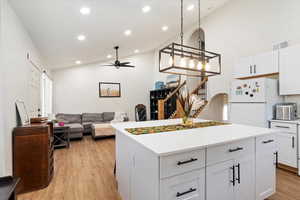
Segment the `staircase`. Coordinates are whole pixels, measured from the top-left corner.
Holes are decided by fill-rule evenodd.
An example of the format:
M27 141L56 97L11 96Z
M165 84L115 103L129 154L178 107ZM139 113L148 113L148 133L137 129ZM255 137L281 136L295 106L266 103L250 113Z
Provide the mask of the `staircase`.
M182 118L184 116L184 112L183 109L178 100L176 100L176 109L171 115L166 118L165 115L165 103L166 103L175 95L177 96L180 92L181 89L185 86L186 86L186 81L182 82L184 83L179 84L177 88L164 99L158 101L158 118L159 120L168 119ZM190 94L191 95L197 95L199 99L203 100L204 102L202 106L195 111L192 115L193 118L197 118L201 112L202 112L208 103L207 98L207 84L208 78L204 77L198 85Z

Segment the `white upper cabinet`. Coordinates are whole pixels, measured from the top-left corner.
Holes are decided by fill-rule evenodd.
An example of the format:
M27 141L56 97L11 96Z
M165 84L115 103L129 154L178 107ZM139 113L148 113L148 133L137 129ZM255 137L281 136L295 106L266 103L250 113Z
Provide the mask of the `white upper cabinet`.
M279 71L279 55L278 51L273 51L271 52L263 53L255 56L243 58L239 59L235 66L234 77L235 78L243 78L257 76L261 76L276 73L280 72Z
M234 74L234 78L242 78L251 76L252 72L253 72L252 69L253 71L251 64L252 66L252 57L244 57L246 58L242 58L238 60L235 66Z
M280 59L279 72L280 90L280 95L295 95L300 94L300 80L299 76L300 72L300 45L296 45L298 46L294 46L283 49L280 50Z
M253 72L255 76L260 75L276 73L280 72L279 71L279 52L277 51L273 51L271 52L264 53L253 57Z

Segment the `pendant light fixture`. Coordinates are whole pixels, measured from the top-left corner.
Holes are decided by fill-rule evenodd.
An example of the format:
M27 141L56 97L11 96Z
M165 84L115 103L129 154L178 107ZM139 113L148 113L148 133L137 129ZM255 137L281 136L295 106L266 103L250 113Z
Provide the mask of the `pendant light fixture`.
M201 40L201 34L199 34L199 48L184 45L184 31L183 33L184 25L183 0L179 0L181 1L181 28L180 37L181 41L180 44L174 42L163 48L159 52L159 71L165 73L198 77L206 77L213 76L221 74L221 55L217 53L206 51L204 46ZM201 29L201 9L200 0L198 0L198 4L199 14L198 18L199 28L199 32Z

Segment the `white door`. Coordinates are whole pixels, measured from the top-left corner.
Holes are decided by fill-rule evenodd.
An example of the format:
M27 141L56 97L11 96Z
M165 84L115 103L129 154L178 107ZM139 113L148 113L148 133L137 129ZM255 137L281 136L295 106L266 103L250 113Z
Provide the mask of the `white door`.
M262 136L264 137L257 138L256 141L256 200L263 200L274 194L276 189L276 161L275 157L276 147L276 141L275 136Z
M254 75L263 75L267 74L276 73L279 71L279 64L278 51L271 51L273 52L269 52L257 55L254 57L253 58L253 67Z
M239 158L236 162L235 164L236 170L235 169L237 181L235 189L236 193L235 192L236 198L234 199L239 200L255 200L255 164L254 159L255 159L254 155L250 155L248 156Z
M231 160L224 162L210 166L207 167L207 176L206 180L207 188L207 200L234 200L235 196L234 193L233 178L233 174L234 160Z
M252 64L252 57L246 57L244 58L240 58L237 62L235 66L234 73L234 78L239 78L248 77L252 75L253 71L251 64Z
M233 123L247 125L261 127L267 127L268 125L267 121L266 104L264 103L231 103L230 106L230 121Z
M296 45L298 46L294 46L283 49L281 49L279 55L280 55L279 60L280 60L279 69L280 94L281 95L287 95L300 94L300 80L299 76L300 72L300 58L299 60L300 45Z
M293 134L285 132L282 132L277 134L278 146L278 159L279 163L292 167L297 168L297 138L296 134Z
M206 170L203 169L199 170L188 173L181 175L175 176L171 178L167 178L162 180L161 183L161 195L160 195L162 200L205 200L205 171Z

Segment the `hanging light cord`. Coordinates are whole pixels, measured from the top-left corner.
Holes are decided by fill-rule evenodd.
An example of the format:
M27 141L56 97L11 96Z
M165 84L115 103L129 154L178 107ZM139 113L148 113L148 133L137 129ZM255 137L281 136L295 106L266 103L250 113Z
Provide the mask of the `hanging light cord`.
M183 0L181 0L181 45L183 45L183 39L184 35L183 30L183 19L184 21L183 16Z
M202 45L201 40L202 42L201 37L201 5L200 1L202 0L198 0L198 10L199 14L198 12L198 18L199 32L199 48L202 49Z

